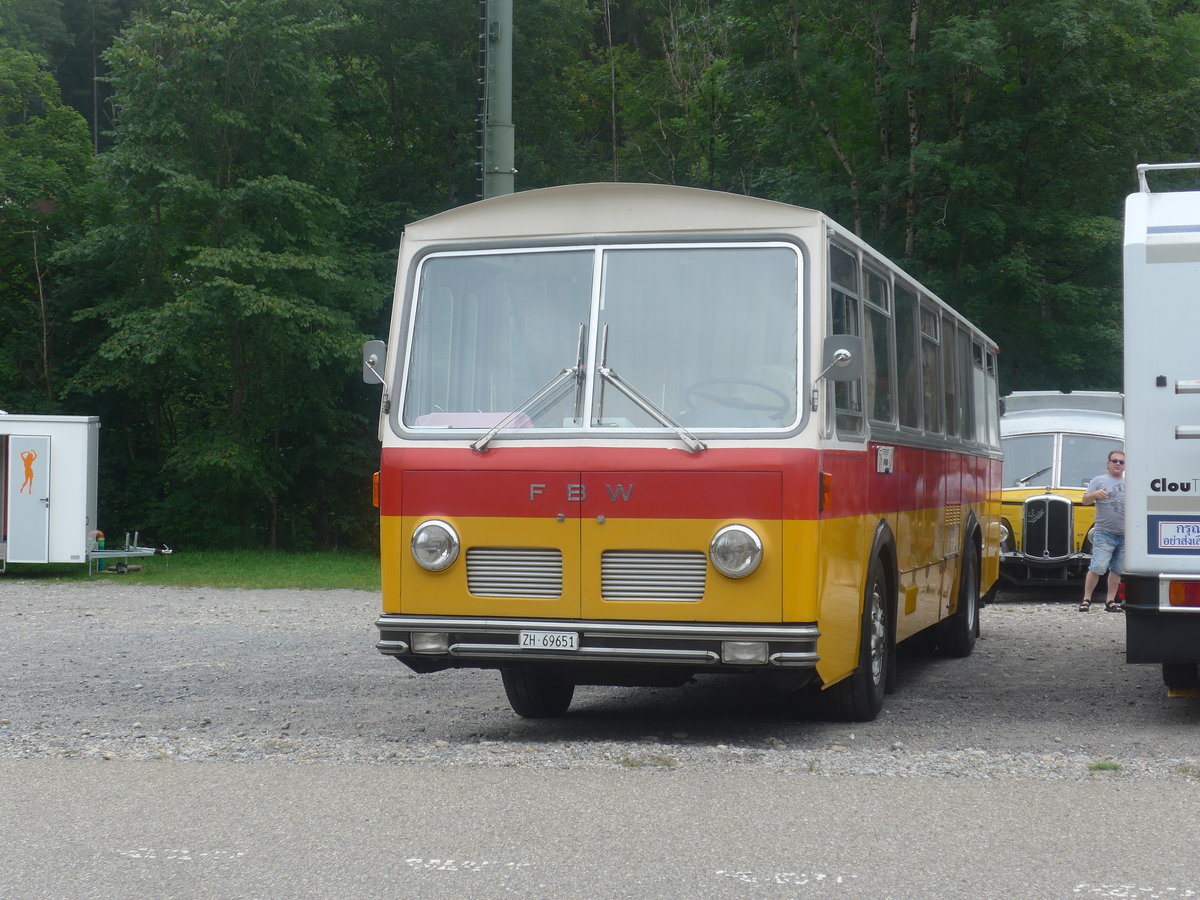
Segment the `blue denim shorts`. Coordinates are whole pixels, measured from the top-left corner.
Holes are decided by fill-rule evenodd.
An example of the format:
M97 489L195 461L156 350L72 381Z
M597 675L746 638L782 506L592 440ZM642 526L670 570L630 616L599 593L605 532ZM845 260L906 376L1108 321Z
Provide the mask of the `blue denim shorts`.
M1123 534L1119 535L1097 529L1092 531L1092 553L1089 571L1098 575L1103 574L1107 571L1118 573L1123 572L1123 551L1125 539Z

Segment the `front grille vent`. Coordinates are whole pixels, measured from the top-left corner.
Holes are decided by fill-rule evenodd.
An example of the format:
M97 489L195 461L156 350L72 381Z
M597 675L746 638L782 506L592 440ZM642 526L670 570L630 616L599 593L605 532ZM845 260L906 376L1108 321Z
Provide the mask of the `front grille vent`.
M602 554L601 566L602 596L605 601L653 601L698 602L704 598L708 557L704 553L682 552L607 551Z
M1067 498L1054 495L1044 495L1029 498L1025 501L1023 518L1024 552L1026 556L1050 560L1066 558L1071 554L1073 546L1073 521L1071 501Z
M468 589L472 595L486 597L515 597L556 598L561 596L563 591L562 551L551 549L510 548L471 548L466 553Z

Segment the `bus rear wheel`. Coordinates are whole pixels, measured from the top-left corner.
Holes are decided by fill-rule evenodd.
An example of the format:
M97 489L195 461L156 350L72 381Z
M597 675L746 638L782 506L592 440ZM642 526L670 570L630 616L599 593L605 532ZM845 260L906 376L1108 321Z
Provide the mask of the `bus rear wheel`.
M501 672L504 688L511 707L522 718L536 719L562 717L571 704L575 687L574 682L563 676L552 668L541 666L515 666L502 668Z
M969 542L963 553L960 577L957 608L954 614L937 625L938 647L942 654L952 657L967 657L972 651L979 633L979 608L980 604L978 552L973 543Z
M889 622L888 584L879 558L875 556L869 568L864 597L858 664L855 673L827 690L832 715L839 720L863 722L875 720L882 707L893 650Z

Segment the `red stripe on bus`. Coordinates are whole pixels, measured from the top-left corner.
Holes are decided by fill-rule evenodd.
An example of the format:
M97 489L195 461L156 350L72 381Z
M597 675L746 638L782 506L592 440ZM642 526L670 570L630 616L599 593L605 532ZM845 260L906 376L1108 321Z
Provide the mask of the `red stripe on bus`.
M403 476L400 505L401 515L553 517L560 515L570 518L599 516L629 518L719 519L735 517L778 520L782 517L782 476L777 472L676 472L634 471L571 473L536 471L407 471Z
M710 450L694 455L658 448L509 448L481 454L459 449L386 448L381 459L380 506L381 515L522 517L618 515L633 518L749 518L802 520L879 514L981 502L999 472L999 461L951 452L894 446L889 473L872 445L862 450L763 449L751 448ZM818 512L818 470L832 477L831 506Z

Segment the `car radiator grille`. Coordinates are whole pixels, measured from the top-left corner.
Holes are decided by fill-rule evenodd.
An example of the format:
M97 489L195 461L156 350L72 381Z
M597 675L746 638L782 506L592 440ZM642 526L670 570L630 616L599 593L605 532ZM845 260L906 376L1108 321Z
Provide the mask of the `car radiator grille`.
M472 595L487 597L519 597L556 598L561 596L563 591L562 551L551 549L504 548L471 548L466 554L468 589Z
M703 599L706 584L707 558L704 553L684 552L606 551L602 555L601 566L602 596L605 601L663 601L698 602Z
M1048 559L1057 559L1069 556L1073 548L1073 534L1072 507L1069 499L1055 496L1044 496L1027 499L1024 505L1024 552L1027 556Z

